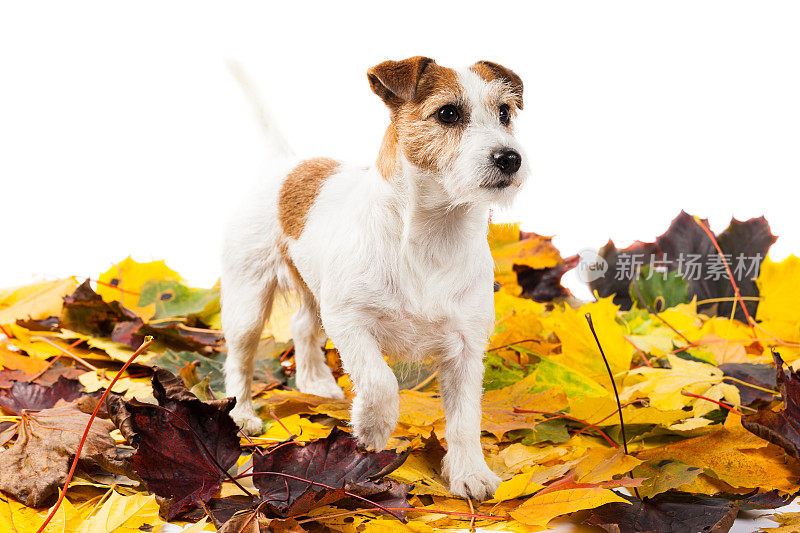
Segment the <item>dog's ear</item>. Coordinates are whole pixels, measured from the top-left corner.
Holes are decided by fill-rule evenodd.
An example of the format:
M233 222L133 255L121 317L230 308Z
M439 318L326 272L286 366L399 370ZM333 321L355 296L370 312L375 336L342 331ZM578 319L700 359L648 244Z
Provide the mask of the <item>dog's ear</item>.
M399 61L385 61L369 69L367 73L368 79L373 92L379 96L389 107L393 109L414 98L419 81L426 67L430 64L435 63L431 58L416 56Z
M505 82L514 93L516 108L523 109L523 83L520 77L511 70L499 64L488 61L478 61L472 66L472 70L485 79L490 80L499 79Z

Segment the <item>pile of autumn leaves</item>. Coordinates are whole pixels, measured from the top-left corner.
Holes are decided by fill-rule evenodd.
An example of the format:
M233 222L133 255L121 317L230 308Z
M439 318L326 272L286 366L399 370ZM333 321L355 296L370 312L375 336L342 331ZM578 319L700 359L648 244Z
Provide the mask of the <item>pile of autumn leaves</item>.
M496 326L487 355L481 443L489 465L503 480L493 500L475 503L450 497L439 473L446 444L434 365L399 366L401 417L387 451L369 454L358 449L348 432L348 403L299 393L293 389L292 345L287 332L293 301L280 304L264 332L253 395L264 423L264 434L246 439L227 416L233 400L223 398L222 367L226 353L219 327L219 290L191 288L162 262L139 264L127 258L89 284L71 278L0 292L0 404L4 416L0 417L0 531L36 531L48 516L63 487L91 413L98 410L65 497L46 531L157 531L166 522L188 526L187 531L382 531L424 531L476 527L488 530L537 531L563 520L582 521L614 531L728 531L740 509L779 507L800 489L800 377L780 365L800 358L800 258L763 262L759 279L760 302L753 324L699 313L697 300L657 311L635 307L621 312L610 297L572 308L556 280L546 292L556 301L541 303L520 296L519 272L563 272L565 263L547 238L520 233L517 226L492 226L490 241L497 263ZM585 317L589 312L618 387L628 454L623 448L622 429L609 377ZM104 402L97 403L125 361L151 336L155 340L118 378ZM350 399L350 383L340 368L334 347L327 345L328 360ZM785 525L769 531L792 531L800 517L785 513L775 518Z

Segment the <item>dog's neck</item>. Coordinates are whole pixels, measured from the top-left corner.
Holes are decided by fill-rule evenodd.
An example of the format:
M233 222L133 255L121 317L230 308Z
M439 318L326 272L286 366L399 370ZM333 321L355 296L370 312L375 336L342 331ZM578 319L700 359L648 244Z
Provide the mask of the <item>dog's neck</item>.
M402 239L402 248L405 252L442 262L454 259L453 253L472 251L470 244L485 241L488 226L489 204L458 204L454 205L434 173L422 170L405 158L399 145L394 127L390 125L384 137L377 163L378 171L393 189L393 203L403 222Z

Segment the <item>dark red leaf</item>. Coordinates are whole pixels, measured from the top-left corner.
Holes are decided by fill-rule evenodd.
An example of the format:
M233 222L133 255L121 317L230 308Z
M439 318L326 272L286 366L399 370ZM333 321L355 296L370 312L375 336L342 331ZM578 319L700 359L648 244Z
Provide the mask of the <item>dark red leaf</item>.
M619 255L627 254L641 258L644 264L650 264L651 259L660 259L661 253L655 243L636 242L627 248L621 249L617 248L610 239L607 244L599 250L598 255L608 263L608 268L605 275L589 282L590 289L597 292L603 298L613 295L613 302L625 310L631 309L633 302L629 293L630 277L617 276L617 272L623 267L619 264Z
M282 445L270 453L253 455L254 483L259 490L262 503L261 507L275 515L285 517L302 515L312 508L347 498L345 490L374 501L391 500L390 506L404 507L408 506L406 499L408 487L389 480L379 479L402 464L409 452L399 454L390 450L373 453L358 449L356 441L351 435L336 428L327 438L311 442L304 446L296 443ZM334 490L293 478L267 473L276 472L326 485Z
M800 374L788 367L784 368L784 363L778 352L772 351L776 369L776 380L785 406L781 411L777 412L766 409L759 410L756 414L744 417L741 422L745 428L758 436L783 448L788 454L800 459Z
M774 368L768 365L745 363L727 363L718 366L725 376L732 377L750 384L769 389L774 389L776 385L775 380L775 372ZM732 384L739 389L741 404L747 406L752 406L758 404L764 405L769 403L775 399L775 395L734 382Z
M517 280L522 289L522 296L540 302L548 302L558 298L563 298L570 294L568 290L561 285L561 280L564 274L576 266L578 262L578 256L573 256L562 261L554 267L537 269L532 268L526 265L513 265L513 269L517 276Z
M620 255L635 256L638 266L650 265L655 260L670 271L681 270L689 285L689 298L696 296L698 300L733 297L734 293L733 287L719 260L718 253L710 238L688 213L682 211L671 223L668 229L652 243L637 242L623 250L617 249L611 240L598 253L609 264L605 275L590 282L590 288L602 297L614 295L614 302L627 310L633 303L628 293L628 288L631 282L631 263L621 264ZM715 237L726 257L742 296L759 296L754 279L769 248L777 240L764 217L750 219L744 222L733 219L725 231ZM730 316L732 311L737 308L735 317L741 320L745 318L738 303L732 300L699 305L701 312L723 316ZM758 301L747 301L745 305L751 316L755 316ZM741 269L737 270L738 259L740 255L744 258ZM718 276L712 269L723 268ZM689 259L693 266L688 266Z
M52 408L60 400L71 402L82 395L84 388L79 381L65 378L61 376L52 386L44 386L34 382L20 381L14 382L10 388L0 388L0 406L12 413L18 415L24 410L40 410Z
M156 369L152 382L158 406L108 397L108 411L113 421L136 450L130 462L132 468L147 484L150 492L172 500L168 513L169 520L191 506L208 501L219 489L226 471L234 465L241 452L239 443L238 428L228 414L235 404L234 398L204 402L198 399L186 389L181 380L166 370Z
M767 492L750 494L743 497L740 495L730 498L735 501L741 510L766 509L774 509L785 506L791 503L800 493L798 492L791 494L783 494L777 490L772 490Z
M649 532L695 533L699 532L722 533L729 531L732 526L738 512L738 506L729 500L679 492L666 492L649 499L641 500L620 493L623 498L630 500L630 504L620 502L608 503L590 511L584 523L600 527L611 533L640 533Z

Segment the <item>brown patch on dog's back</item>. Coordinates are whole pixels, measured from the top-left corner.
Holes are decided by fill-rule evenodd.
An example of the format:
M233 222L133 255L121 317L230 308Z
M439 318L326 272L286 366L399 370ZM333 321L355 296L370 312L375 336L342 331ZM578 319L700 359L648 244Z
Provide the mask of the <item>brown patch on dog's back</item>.
M330 158L314 158L302 162L288 174L281 189L278 202L279 214L279 221L285 235L297 239L302 233L309 210L314 203L321 187L326 179L335 172L340 163Z

